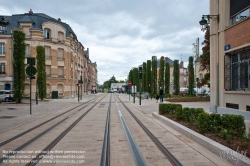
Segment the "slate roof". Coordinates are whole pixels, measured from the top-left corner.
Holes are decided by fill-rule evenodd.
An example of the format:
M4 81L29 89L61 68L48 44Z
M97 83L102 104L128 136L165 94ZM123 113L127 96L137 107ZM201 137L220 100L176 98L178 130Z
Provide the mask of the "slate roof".
M33 22L30 18L30 17L26 15L25 17L24 17L20 20L17 22L23 22L21 23L26 22L29 23L27 22L33 23Z
M33 22L32 29L38 29L42 30L42 24L45 22L54 22L61 25L62 26L66 29L66 37L70 36L70 34L71 32L76 40L78 38L70 26L66 23L60 21L47 15L43 13L35 13L31 14L29 13L25 13L23 14L17 14L10 16L6 16L4 17L9 19L7 20L11 20L9 25L7 27L7 33L10 34L12 29L16 29L20 28L19 22Z
M200 57L196 57L198 58L194 61L196 62L200 62Z

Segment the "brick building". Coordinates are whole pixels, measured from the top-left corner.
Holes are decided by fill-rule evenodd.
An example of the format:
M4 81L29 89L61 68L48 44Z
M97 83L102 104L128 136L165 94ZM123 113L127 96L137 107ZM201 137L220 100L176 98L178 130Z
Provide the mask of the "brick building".
M21 14L17 14L10 16L0 16L0 17L8 23L0 26L0 89L12 89L13 72L12 65L12 57L13 53L12 42L13 42L12 35L12 31L16 29L21 30L25 33L26 57L36 57L36 47L40 45L45 47L46 65L46 79L47 97L50 98L53 91L57 91L60 98L73 97L77 95L78 91L78 81L82 75L83 83L80 89L84 95L84 92L90 92L93 86L96 86L97 82L97 63L92 63L89 57L89 49L86 50L82 44L78 40L76 35L70 26L59 19L55 19L43 13L33 13L31 9L29 13ZM24 95L28 97L30 93L30 87L29 80L25 79L25 93ZM32 98L35 98L36 84L36 78L32 82ZM25 63L27 67L27 62L25 62Z
M248 111L250 111L250 1L248 0L210 0L210 15L219 15L219 20L210 20L210 70L211 110L212 112L223 113L231 113L244 115L245 119L250 120L250 115Z

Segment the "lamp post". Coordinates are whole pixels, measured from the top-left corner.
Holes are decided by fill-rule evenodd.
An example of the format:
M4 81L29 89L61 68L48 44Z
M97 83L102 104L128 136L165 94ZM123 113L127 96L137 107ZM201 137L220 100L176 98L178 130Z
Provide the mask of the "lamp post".
M83 82L82 77L82 70L81 73L80 80L80 84L81 88L80 86L81 92L80 90L81 95L80 96L80 100L82 100L82 86Z
M210 19L213 20L212 25L210 28L211 29L210 34L210 44L211 42L210 48L210 52L212 56L210 58L210 68L214 70L210 70L211 75L210 79L210 83L216 86L211 86L211 97L210 102L211 108L210 106L211 111L216 113L217 112L217 108L219 104L219 59L219 46L220 48L219 41L220 40L219 37L220 32L219 29L219 19L220 15L219 14L217 15L203 15L201 21L199 21L200 27L201 25L201 30L204 31L208 29L209 27L209 21ZM219 7L219 3L212 1L211 0L211 5L214 5ZM216 14L220 12L215 13L217 11L210 10L210 11Z

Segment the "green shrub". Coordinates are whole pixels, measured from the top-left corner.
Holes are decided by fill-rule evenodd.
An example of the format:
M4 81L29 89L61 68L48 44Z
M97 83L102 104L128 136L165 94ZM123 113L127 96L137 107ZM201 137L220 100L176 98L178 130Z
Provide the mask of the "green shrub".
M171 98L173 96L170 94L164 94L164 98Z
M208 131L211 124L210 121L210 117L208 113L202 112L198 115L197 122L198 131L201 133L204 133Z
M210 123L209 131L214 133L216 134L220 133L220 132L222 128L221 116L220 114L216 114L212 113L214 114L210 114L210 119L211 125Z
M174 113L175 118L178 119L183 119L182 110L182 105L180 104L175 104Z
M240 115L223 114L221 118L222 126L225 129L229 132L230 132L231 135L239 137L243 137L245 134L246 127L244 121L244 117Z

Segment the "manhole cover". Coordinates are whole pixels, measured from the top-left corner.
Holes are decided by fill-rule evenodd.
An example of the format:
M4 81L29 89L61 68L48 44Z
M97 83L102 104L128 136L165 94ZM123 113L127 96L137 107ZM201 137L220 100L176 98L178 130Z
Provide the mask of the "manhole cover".
M6 109L12 110L16 110L16 108L8 108Z
M101 107L105 107L103 106L98 106Z
M105 105L105 103L101 103L103 104L99 104L101 105Z
M17 116L1 116L0 119L8 119L16 117Z

